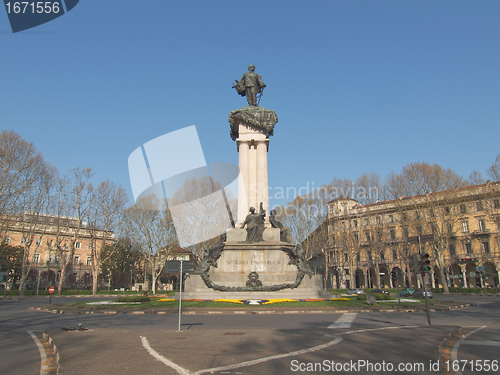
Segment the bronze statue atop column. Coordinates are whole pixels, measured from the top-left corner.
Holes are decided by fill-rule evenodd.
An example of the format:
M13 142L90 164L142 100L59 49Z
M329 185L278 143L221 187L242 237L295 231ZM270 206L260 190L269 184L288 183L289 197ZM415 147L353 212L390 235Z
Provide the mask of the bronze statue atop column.
M249 72L248 73L244 73L240 81L235 80L236 84L232 86L237 90L238 94L242 96L246 96L248 104L251 106L258 106L258 100L262 96L263 90L266 86L262 79L260 74L255 73L255 66L251 64L248 68Z

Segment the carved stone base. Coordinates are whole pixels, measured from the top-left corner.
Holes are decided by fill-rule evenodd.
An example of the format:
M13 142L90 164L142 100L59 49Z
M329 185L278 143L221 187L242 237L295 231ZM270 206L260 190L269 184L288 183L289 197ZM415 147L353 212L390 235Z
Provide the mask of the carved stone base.
M299 286L294 289L284 289L277 291L258 291L236 292L223 292L208 288L204 282L200 275L190 275L185 282L185 290L182 294L182 299L243 299L252 300L275 299L299 299L322 298L331 298L331 293L323 291L323 284L321 275L305 276ZM174 297L178 298L179 293Z
M273 228L268 228L263 232L265 241L250 244L243 242L246 237L246 230L234 229L228 232L226 241L223 245L223 250L216 262L217 268L213 264L208 271L199 275L190 275L186 281L183 299L216 299L220 298L255 299L304 298L316 298L324 296L321 277L308 275L298 269L297 260L294 256L295 245L279 241L279 229Z

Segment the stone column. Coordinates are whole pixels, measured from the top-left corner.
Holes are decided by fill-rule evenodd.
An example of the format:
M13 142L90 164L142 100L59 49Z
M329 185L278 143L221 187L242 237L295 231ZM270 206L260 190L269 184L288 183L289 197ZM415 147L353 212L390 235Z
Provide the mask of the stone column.
M257 199L258 204L263 201L263 207L266 212L266 218L265 222L267 227L271 226L269 222L269 207L268 184L268 174L267 157L268 145L269 140L263 141L258 141L257 146L257 188L258 192Z
M249 208L253 205L258 213L261 201L263 204L263 208L266 212L265 226L270 228L269 217L268 174L267 155L269 140L269 135L273 135L273 129L274 125L277 121L277 117L274 112L260 107L253 107L249 106L230 113L229 121L231 125L231 138L236 141L239 153L239 167L240 171L238 193L238 209L237 226L242 224L249 212Z
M238 202L237 221L237 225L242 223L244 221L247 214L250 206L248 200L247 184L249 180L248 165L249 143L246 141L238 140L237 145L239 153L239 165L238 188Z

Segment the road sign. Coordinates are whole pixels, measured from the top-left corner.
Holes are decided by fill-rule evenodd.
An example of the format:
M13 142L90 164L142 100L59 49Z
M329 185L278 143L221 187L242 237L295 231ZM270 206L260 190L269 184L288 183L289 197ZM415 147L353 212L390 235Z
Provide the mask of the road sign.
M180 271L181 261L179 260L167 260L165 266L165 272L168 273L179 273ZM196 266L197 265L195 261L183 261L183 273L187 273L192 272L195 270Z
M50 287L49 289L49 293L51 293L51 295L54 291L54 287Z

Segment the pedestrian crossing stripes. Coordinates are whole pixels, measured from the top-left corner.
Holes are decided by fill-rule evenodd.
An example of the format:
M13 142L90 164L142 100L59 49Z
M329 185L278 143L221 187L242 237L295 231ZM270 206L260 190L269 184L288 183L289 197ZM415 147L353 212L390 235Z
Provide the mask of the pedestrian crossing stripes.
M331 329L337 329L350 328L355 319L357 315L357 313L344 313L333 323L326 328Z

